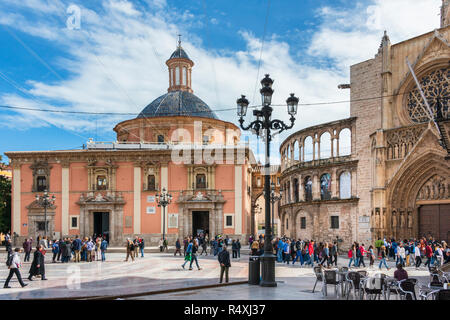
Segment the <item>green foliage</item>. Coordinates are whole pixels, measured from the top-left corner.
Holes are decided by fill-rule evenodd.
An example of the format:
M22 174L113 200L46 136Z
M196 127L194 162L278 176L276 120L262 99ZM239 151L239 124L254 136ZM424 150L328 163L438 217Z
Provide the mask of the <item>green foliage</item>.
M11 230L11 181L4 176L0 176L0 231L4 233Z

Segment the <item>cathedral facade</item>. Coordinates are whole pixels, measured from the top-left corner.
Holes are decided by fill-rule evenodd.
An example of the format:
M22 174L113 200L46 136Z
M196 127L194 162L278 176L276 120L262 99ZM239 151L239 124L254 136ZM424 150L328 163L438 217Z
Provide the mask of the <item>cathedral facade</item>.
M343 86L351 91L350 118L304 129L291 135L281 144L281 182L284 192L280 214L282 234L320 241L338 241L347 247L354 241L370 243L379 238L409 239L424 236L446 241L450 240L450 121L449 107L450 87L450 1L443 0L440 29L392 45L387 34L383 36L380 47L374 58L357 64L350 67L350 85ZM347 140L348 150L342 150L343 139ZM414 77L419 81L424 100Z
M88 142L85 150L39 151L7 152L12 166L12 232L21 239L46 234L51 237L106 235L112 245L121 245L126 237L138 235L154 246L164 234L171 244L178 238L200 233L207 233L211 237L222 233L245 241L251 232L251 164L254 160L252 153L246 145L240 143L240 130L236 125L219 119L206 103L193 94L191 76L194 63L179 44L177 48L166 62L169 73L169 91L153 101L135 118L118 123L114 128L118 141L109 143ZM42 195L46 190L57 199L46 211L36 199L36 195ZM165 189L174 200L164 209L158 206L156 195Z

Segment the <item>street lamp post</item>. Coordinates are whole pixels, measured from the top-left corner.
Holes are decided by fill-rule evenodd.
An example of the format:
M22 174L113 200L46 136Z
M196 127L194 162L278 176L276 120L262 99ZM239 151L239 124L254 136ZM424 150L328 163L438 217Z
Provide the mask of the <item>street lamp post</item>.
M157 203L158 203L158 207L162 207L163 209L163 241L165 241L165 208L171 203L172 199L172 195L167 193L165 188L163 188L161 194L157 194L155 195Z
M45 188L44 193L42 196L36 195L36 200L40 206L42 206L44 209L44 235L47 236L47 208L52 207L56 199L54 195L53 195L50 197L47 190Z
M280 188L280 192L279 196L276 196L275 191L275 185L273 182L271 185L271 190L270 199L272 206L272 233L274 229L274 219L275 213L274 206L275 202L276 202L282 199L282 191Z
M272 111L271 102L273 91L272 87L273 81L267 73L261 82L262 86L260 90L262 101L262 106L261 110L254 110L253 115L257 118L247 126L244 126L244 117L246 114L249 102L243 94L237 101L237 113L240 118L239 120L240 126L244 131L251 130L258 135L264 131L265 141L265 176L264 185L265 207L265 230L264 253L261 257L262 271L262 277L261 286L266 287L273 287L277 286L275 279L275 255L273 254L271 225L270 216L270 142L272 137L271 130L278 130L278 133L293 127L297 110L299 99L295 97L293 92L286 101L287 105L287 110L290 116L290 125L285 124L283 121L277 119L271 120Z

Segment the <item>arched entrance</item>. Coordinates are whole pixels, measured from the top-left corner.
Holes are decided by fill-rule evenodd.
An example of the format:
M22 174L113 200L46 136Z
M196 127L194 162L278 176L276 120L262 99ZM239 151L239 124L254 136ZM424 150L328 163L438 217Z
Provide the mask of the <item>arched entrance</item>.
M388 196L388 204L391 206L388 209L388 223L385 231L387 236L392 236L398 239L410 238L426 236L441 240L449 241L450 217L450 168L448 164L444 159L444 154L434 150L429 150L429 152L423 153L405 165L397 172L390 185Z

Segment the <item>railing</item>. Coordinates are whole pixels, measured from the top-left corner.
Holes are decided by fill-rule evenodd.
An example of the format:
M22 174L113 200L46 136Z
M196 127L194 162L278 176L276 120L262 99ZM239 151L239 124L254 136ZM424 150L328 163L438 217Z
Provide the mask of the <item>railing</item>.
M353 160L352 155L348 155L346 156L342 156L334 157L323 159L314 160L306 162L300 161L296 163L291 165L283 170L283 172L286 172L294 170L300 168L307 168L311 167L322 166L330 164L345 162Z
M208 144L187 142L185 143L173 142L157 143L135 142L104 142L100 141L96 142L91 140L89 140L86 145L86 149L96 149L103 150L108 149L129 150L142 149L159 150L194 149L215 149L219 148L223 149L227 149L248 148L250 144L243 142L235 144Z

